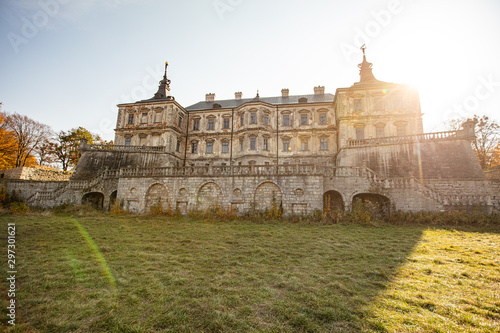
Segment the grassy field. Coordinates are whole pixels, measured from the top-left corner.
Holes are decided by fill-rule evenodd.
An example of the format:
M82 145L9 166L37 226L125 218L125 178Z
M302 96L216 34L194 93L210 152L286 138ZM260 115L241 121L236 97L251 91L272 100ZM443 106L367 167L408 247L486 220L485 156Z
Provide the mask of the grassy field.
M7 223L17 223L17 315L15 328L7 324L7 285L4 277L1 284L2 304L0 329L10 332L500 332L500 228L454 230L447 228L411 226L309 225L279 222L253 223L244 221L218 222L180 218L128 216L117 217L100 214L86 217L42 213L38 214L0 216L1 233L7 235ZM0 247L7 254L6 236L1 236ZM2 272L7 271L6 260L2 260Z

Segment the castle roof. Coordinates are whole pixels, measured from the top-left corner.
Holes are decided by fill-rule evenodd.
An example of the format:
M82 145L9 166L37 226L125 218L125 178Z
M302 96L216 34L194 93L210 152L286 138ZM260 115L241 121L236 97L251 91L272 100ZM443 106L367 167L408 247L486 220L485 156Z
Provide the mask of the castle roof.
M334 94L312 94L310 95L299 95L284 97L280 96L276 97L264 97L240 99L218 100L211 102L202 101L185 108L188 111L194 111L214 109L214 104L221 105L218 108L226 109L235 108L247 103L251 103L260 102L275 105L298 104L325 103L332 103L334 100Z

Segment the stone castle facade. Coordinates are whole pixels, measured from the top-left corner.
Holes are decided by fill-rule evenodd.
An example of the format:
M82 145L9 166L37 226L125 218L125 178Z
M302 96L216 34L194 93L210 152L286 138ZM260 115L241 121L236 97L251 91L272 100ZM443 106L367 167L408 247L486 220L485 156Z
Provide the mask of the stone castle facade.
M171 94L166 64L164 76L154 97L147 100L118 105L115 145L95 145L81 144L82 157L70 181L41 183L11 182L8 186L21 191L30 205L53 206L66 202L78 204L88 202L106 209L117 199L123 201L125 209L135 212L147 212L152 205L160 204L185 213L191 210L204 210L218 206L231 208L242 213L252 209L265 210L279 202L285 213L304 214L314 210L350 209L355 200L369 201L377 205L405 211L436 210L476 207L491 211L499 208L500 182L486 179L469 144L475 138L474 125L471 121L465 123L460 131L424 134L418 93L408 86L379 81L373 76L371 64L364 57L360 66L360 80L349 87L337 89L335 94L326 93L323 86L314 87L314 94L290 95L288 89L283 89L280 96L245 98L238 91L231 100L217 100L214 94L207 94L205 100L187 107L180 105Z

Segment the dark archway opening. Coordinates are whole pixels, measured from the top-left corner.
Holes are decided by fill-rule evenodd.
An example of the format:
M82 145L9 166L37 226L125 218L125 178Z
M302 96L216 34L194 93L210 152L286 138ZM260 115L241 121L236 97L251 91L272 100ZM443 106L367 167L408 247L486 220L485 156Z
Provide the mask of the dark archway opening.
M108 210L112 210L110 209L115 205L117 198L117 191L113 191L110 196L109 205Z
M344 211L345 207L343 199L340 193L336 191L329 191L323 194L323 211L328 214L329 213L337 211Z
M368 209L379 215L385 216L390 213L390 206L391 204L390 199L385 196L379 194L367 193L362 193L354 196L352 201L353 206L360 204L362 204Z
M101 210L103 209L104 198L104 194L103 194L99 192L93 192L85 194L82 198L82 204L87 205L89 205L96 209Z

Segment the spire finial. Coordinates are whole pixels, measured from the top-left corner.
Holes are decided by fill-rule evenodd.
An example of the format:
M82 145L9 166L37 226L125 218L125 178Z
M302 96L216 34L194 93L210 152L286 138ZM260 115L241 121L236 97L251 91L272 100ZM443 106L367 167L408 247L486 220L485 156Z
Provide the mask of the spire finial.
M170 86L171 80L167 79L167 74L168 62L165 62L165 70L163 79L159 82L159 87L157 92L153 98L156 99L173 99L173 98L170 94Z
M361 49L363 53L363 62L357 66L360 68L360 82L364 82L377 81L372 72L372 70L373 64L368 62L366 59L366 55L365 50L366 50L366 46L364 43Z

